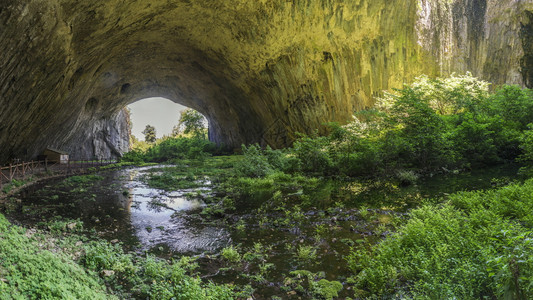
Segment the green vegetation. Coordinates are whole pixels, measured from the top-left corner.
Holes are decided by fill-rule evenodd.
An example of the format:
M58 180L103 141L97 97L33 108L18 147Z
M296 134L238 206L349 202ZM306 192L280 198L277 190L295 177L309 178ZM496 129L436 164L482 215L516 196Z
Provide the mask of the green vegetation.
M142 133L145 135L145 142L150 143L154 143L156 140L156 134L155 127L154 127L150 125L146 125L146 126Z
M10 270L0 256L0 294L42 298L73 294L74 298L201 299L230 299L274 295L315 299L353 298L478 299L528 299L533 297L533 216L533 178L522 184L512 182L513 176L483 177L490 190L453 193L457 188L453 179L431 199L423 185L434 175L441 178L460 176L462 172L508 163L521 164L521 173L530 176L533 172L533 91L506 85L490 93L487 83L466 75L440 79L419 78L416 82L380 99L374 108L357 113L353 122L346 125L328 124L331 133L327 136L301 135L291 148L276 150L255 145L242 146L243 155L219 156L221 150L206 139L203 117L194 111L183 113L175 137L167 137L126 154L120 165L167 162L174 165L146 168L139 178L153 188L178 192L186 200L202 201L202 205L188 211L180 211L157 195L147 203L154 211L165 211L189 226L216 231L225 241L218 249L204 252L197 259L181 255L179 259L159 244L147 252L176 259L169 260L124 251L121 244L82 237L85 232L81 219L56 218L36 224L42 230L29 233L4 221L5 233L0 234L0 245L16 243L32 245L28 266L39 266L44 256L57 257L60 272L76 272L79 287L75 291L64 282L48 281L40 275L30 276L34 284L25 281L21 264ZM91 188L104 178L98 175L71 177L56 185L69 191L41 198L44 205L8 204L11 211L21 210L28 216L39 216L65 204L60 201L65 194L74 195L90 208L97 196ZM173 226L142 225L145 234L157 234ZM9 262L27 259L21 254L2 250ZM99 223L119 223L107 215L96 217ZM121 188L122 196L135 198L134 194ZM51 237L55 245L41 242Z
M104 179L102 176L98 175L82 175L78 176L71 176L64 180L64 184L69 185L82 184L86 184L95 181L99 181Z
M108 286L112 286L117 291L128 289L125 294L132 293L135 298L164 299L233 299L234 293L231 286L215 285L211 283L205 284L197 277L186 275L193 273L197 266L192 258L184 257L177 261L169 262L150 256L143 258L124 253L120 246L101 241L89 242L85 247L86 253L80 262L87 268L100 274Z
M10 183L3 185L2 189L0 192L1 193L7 194L9 193L15 188L21 187L29 181L31 181L31 178L27 180L21 180L13 179Z
M187 109L181 113L179 124L174 129L171 137L166 136L156 140L155 135L155 130L150 137L150 141L146 140L146 143L134 141L132 150L124 155L122 159L125 162L132 162L137 164L141 164L147 162L170 162L185 159L201 159L212 155L221 153L221 148L206 139L207 131L205 118L195 110ZM153 132L150 129L149 133Z
M527 156L531 151L531 131L527 125L533 120L533 91L515 86L504 86L493 93L489 93L487 83L467 75L431 80L422 76L413 84L386 96L378 101L375 108L357 113L354 121L344 126L329 124L331 132L329 136L323 137L302 135L289 150L262 150L255 146L243 147L244 161L237 168L242 176L263 177L275 171L294 173L300 172L311 175L375 176L395 177L407 184L417 180L419 175L478 167L513 161L520 157L523 162L531 159Z
M207 130L206 126L205 126L207 122L204 116L198 112L192 109L187 109L182 111L180 115L180 119L178 125L173 128L172 136L190 136L205 139L207 135Z
M213 154L220 152L220 149L213 143L207 140L198 138L178 137L167 137L157 141L153 146L152 146L146 150L136 149L125 154L122 158L123 161L129 161L137 163L152 162L165 162L183 159L193 159L204 158Z
M10 224L3 215L0 215L0 230L2 234L0 238L0 299L22 299L26 298L37 299L114 299L111 295L107 294L105 286L95 273L89 272L77 264L67 255L59 251L51 251L40 245L42 238L36 233Z
M2 234L0 238L0 299L117 299L121 298L158 299L233 299L237 296L230 285L205 284L193 273L197 265L192 258L185 257L172 263L151 256L141 257L124 253L121 246L100 240L87 241L85 237L72 234L74 227L78 231L82 227L81 222L55 221L45 226L50 229L50 233L34 230L27 230L11 224L0 214L0 230ZM111 288L112 293L106 288Z
M237 263L240 262L241 258L241 257L237 250L232 246L222 249L221 254L221 256L226 260L233 263Z
M289 287L313 299L325 299L329 300L338 297L338 292L342 290L343 287L341 283L337 281L329 281L323 278L323 273L316 273L316 274L306 270L296 270L290 273L290 277L286 278L284 284Z
M317 256L316 251L313 246L300 246L297 250L295 254L296 259L303 262L310 262L316 259Z
M256 145L243 146L244 159L234 167L239 177L262 178L276 172L316 176L381 177L395 177L404 184L412 184L422 175L475 168L513 161L531 161L531 130L528 126L533 119L533 91L515 86L503 86L491 94L488 83L478 80L468 75L433 79L421 76L411 85L379 99L374 108L356 113L354 121L346 125L328 124L331 132L328 136L301 135L291 148L281 150L263 149ZM200 158L218 153L219 149L206 140L200 114L192 112L183 114L180 122L188 136L163 139L145 151L135 150L125 155L124 160L131 161L161 162L187 158Z
M381 99L373 109L358 113L354 122L344 126L330 123L331 135L324 137L302 135L291 148L282 150L262 149L258 145L243 146L243 159L235 165L235 178L231 182L234 191L248 199L259 198L266 202L257 212L279 209L283 202L293 202L296 194L305 203L316 206L315 201L307 198L314 184L313 179L320 176L375 177L392 177L402 185L414 184L423 175L462 170L518 161L525 165L523 173L531 172L529 166L533 160L533 91L515 86L504 86L490 94L487 83L467 75L433 80L421 76L414 84ZM355 296L383 298L397 297L442 299L447 298L473 299L486 297L525 299L533 297L533 245L531 241L533 180L521 185L509 185L494 191L461 193L450 196L447 203L439 205L425 205L411 212L409 221L394 234L369 251L358 247L348 258L349 266L356 275L351 280L358 289ZM273 219L265 214L258 223L282 226L298 221L298 213L286 207L282 209L290 219ZM308 263L316 258L316 245L299 245L293 255L299 261ZM361 207L360 215L364 220L370 217L368 209ZM386 232L387 228L380 224L375 232ZM320 241L320 233L314 240Z
M356 275L352 280L359 289L359 296L384 298L400 297L415 298L448 299L452 298L465 299L495 298L502 299L530 299L533 295L533 239L531 210L533 212L533 180L529 180L522 185L515 184L491 191L479 191L458 193L450 196L449 201L441 205L426 205L411 212L409 221L394 234L370 250L358 250L348 257L349 265Z

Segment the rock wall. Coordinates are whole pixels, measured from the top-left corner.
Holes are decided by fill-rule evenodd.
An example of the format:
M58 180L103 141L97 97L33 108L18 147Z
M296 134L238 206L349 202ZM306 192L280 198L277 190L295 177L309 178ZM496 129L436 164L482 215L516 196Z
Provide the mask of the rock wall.
M0 162L13 158L32 158L49 145L71 150L74 155L96 155L123 138L107 138L107 142L93 142L98 132L114 132L106 123L113 119L125 105L146 97L161 96L198 110L208 118L210 125L210 139L233 148L252 141L279 147L290 143L298 132L324 131L323 123L329 121L347 122L354 111L372 105L373 99L384 90L397 87L423 73L432 76L469 72L498 84L505 83L530 84L533 72L531 16L533 0L256 0L132 0L128 1L110 0L77 1L71 0L3 0L0 6Z
M79 160L88 159L115 159L120 157L129 150L130 133L130 121L127 109L123 109L110 118L106 118L94 121L91 126L86 127L84 131L77 131L71 140L61 145L54 145L54 148L61 148L70 153L71 159Z
M438 65L440 74L472 72L476 76L498 85L504 83L526 84L523 73L522 60L527 51L526 47L531 47L531 41L526 41L523 32L529 21L530 12L533 8L533 1L526 1L508 0L502 1L480 0L443 1L418 0L421 8L419 12L419 20L416 27L419 45L426 51L434 54L434 58Z

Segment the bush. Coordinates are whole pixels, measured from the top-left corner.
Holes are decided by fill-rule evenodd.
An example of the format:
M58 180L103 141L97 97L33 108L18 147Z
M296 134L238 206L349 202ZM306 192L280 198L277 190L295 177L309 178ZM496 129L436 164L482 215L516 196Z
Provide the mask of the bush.
M140 164L144 163L145 155L143 154L145 153L140 150L131 150L130 152L124 153L121 159L122 161L131 162L138 164Z
M528 89L524 89L517 85L504 85L493 94L487 102L491 114L501 116L511 128L519 131L527 129L527 125L533 120L533 91Z
M449 78L430 79L424 76L420 77L412 84L384 97L377 102L375 108L357 113L354 121L344 126L333 123L329 124L331 134L327 137L319 137L302 135L295 143L288 156L293 155L299 163L299 169L283 170L289 172L301 171L309 174L322 175L338 174L352 176L391 175L402 169L414 169L420 174L437 172L452 168L469 168L473 165L483 165L499 163L516 159L527 148L526 143L519 147L522 134L527 128L527 123L533 119L533 92L514 86L504 86L492 95L488 91L488 83L478 80L469 74L462 76L453 75Z
M465 113L457 117L456 126L450 131L449 138L452 142L454 151L457 154L456 161L461 161L464 165L465 163L478 164L492 164L500 161L497 147L495 143L496 135L495 131L491 130L492 124L496 121L492 118L484 118L480 116L475 116L471 113Z
M395 102L394 102L388 122L401 127L401 131L396 131L400 138L404 140L403 144L408 146L403 149L409 153L401 153L407 166L411 165L421 169L431 169L441 165L445 165L449 162L447 158L450 147L449 143L445 138L446 125L444 121L430 106L427 100L422 97L422 93L417 90L409 88L404 88Z
M247 147L244 144L242 147L243 155L243 159L238 162L237 163L234 168L236 172L239 176L255 178L259 178L264 177L275 170L269 162L267 157L263 153L259 145L255 144Z
M80 262L89 269L97 272L101 272L105 270L109 270L114 272L118 275L130 276L136 272L136 270L133 264L131 255L124 254L119 244L114 245L107 242L100 241L100 242L95 241L88 243L85 247L85 254Z
M264 153L268 162L272 167L273 169L284 172L298 172L301 168L301 162L295 155L290 152L292 151L284 150L275 150L268 146L267 146L263 153Z
M480 80L472 76L470 72L464 75L457 75L453 74L447 78L439 78L431 79L424 75L417 78L411 87L420 92L420 96L425 99L432 109L439 115L447 115L456 114L462 111L470 111L474 112L478 110L481 103L485 101L488 95L489 83Z
M345 144L330 151L334 167L340 173L349 176L357 176L372 175L380 172L383 165L383 155L381 150L383 145L378 141L373 140L366 138L352 137Z
M331 173L332 161L328 151L329 140L324 137L318 137L316 136L312 137L303 135L294 143L293 152L300 162L301 170L308 173Z
M147 162L164 162L176 159L200 159L217 153L221 150L213 143L204 139L196 137L191 138L183 137L176 137L172 138L165 138L149 148L144 152L140 150L133 150L124 154L122 160L126 161L130 161L138 163Z
M528 164L532 164L533 162L533 123L528 124L528 130L525 130L522 135L520 139L520 147L522 151L522 154L520 155L519 160Z

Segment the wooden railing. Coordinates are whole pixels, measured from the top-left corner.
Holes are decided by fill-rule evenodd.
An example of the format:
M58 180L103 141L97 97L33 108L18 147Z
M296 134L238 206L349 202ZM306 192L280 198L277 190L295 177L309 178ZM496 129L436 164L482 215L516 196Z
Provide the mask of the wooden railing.
M3 167L0 167L0 191L4 184L10 183L14 180L25 180L28 176L39 175L62 175L81 174L88 173L92 171L96 171L101 167L118 162L115 160L70 160L63 163L47 161L48 160L40 161L20 162L12 163Z

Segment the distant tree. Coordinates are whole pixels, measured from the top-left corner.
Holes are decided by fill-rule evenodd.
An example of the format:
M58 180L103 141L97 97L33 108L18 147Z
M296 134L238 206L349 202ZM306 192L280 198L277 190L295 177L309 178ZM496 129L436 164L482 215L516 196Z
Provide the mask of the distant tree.
M180 135L181 134L180 125L178 124L173 127L171 135L172 137L176 137Z
M155 127L154 127L150 125L146 125L146 126L143 132L142 132L145 136L145 141L148 143L154 143L156 140L156 132Z
M180 133L186 134L190 134L196 137L200 137L205 138L206 128L206 121L204 116L198 112L192 109L187 109L181 112L180 119L178 125L173 128L172 135L175 136L182 134Z

